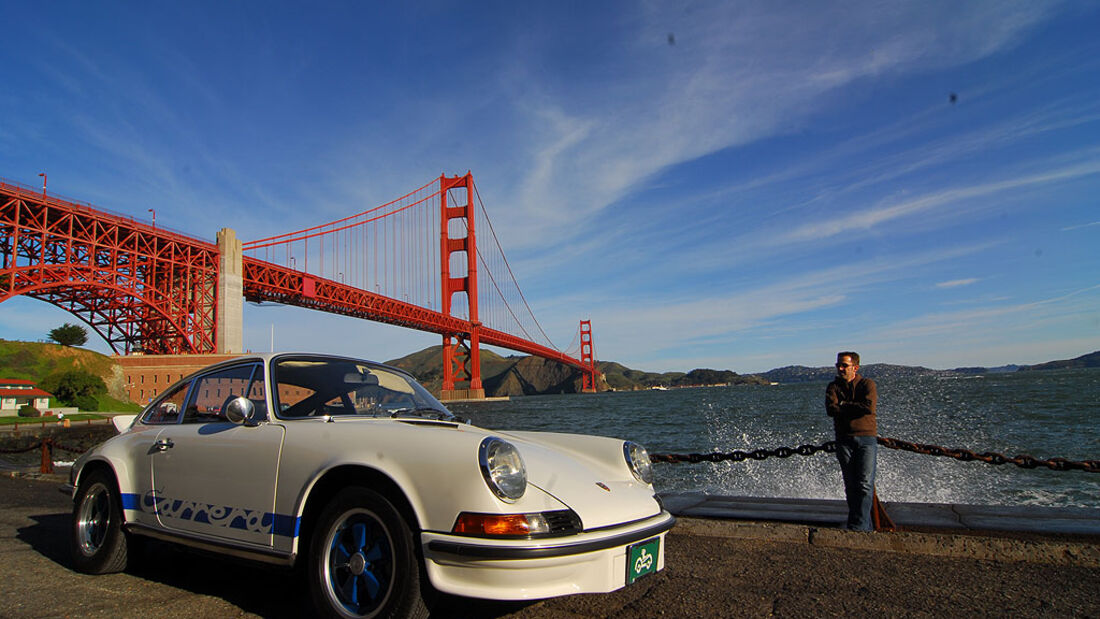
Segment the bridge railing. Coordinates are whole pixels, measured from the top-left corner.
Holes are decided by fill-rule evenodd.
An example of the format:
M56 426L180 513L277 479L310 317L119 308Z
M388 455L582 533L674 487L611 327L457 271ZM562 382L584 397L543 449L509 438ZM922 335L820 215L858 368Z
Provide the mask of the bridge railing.
M64 207L76 212L96 217L117 223L131 226L189 243L198 243L213 245L210 241L203 240L167 226L156 225L137 219L132 215L124 214L86 202L74 199L52 192L44 192L21 183L0 177L0 193L6 193L18 196L22 199L54 206Z

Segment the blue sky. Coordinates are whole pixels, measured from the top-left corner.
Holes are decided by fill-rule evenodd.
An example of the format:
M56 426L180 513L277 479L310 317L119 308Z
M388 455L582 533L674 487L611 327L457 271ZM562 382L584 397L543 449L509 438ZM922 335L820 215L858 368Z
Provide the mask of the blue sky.
M308 5L267 2L112 3L0 1L5 34L0 40L0 177L35 186L46 171L51 191L136 217L155 207L159 224L211 241L222 226L248 240L307 227L389 201L437 176L470 170L525 295L546 331L561 348L569 345L581 318L592 319L597 357L651 372L709 367L749 373L789 364L826 365L837 350L857 349L866 361L937 367L1041 362L1100 350L1100 4L1076 2L922 2L315 3ZM387 360L439 342L438 336L302 310L245 305L246 349L281 349L316 349ZM34 340L73 316L41 302L19 298L0 303L0 338ZM109 351L95 335L88 347Z

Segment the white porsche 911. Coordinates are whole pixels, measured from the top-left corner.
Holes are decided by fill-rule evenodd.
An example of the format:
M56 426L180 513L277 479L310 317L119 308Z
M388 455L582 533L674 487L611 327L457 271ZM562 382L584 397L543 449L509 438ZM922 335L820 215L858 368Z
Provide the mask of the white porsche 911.
M494 432L461 422L404 371L371 362L318 354L249 355L206 368L174 384L137 417L118 424L123 432L86 453L71 468L74 506L71 539L76 568L89 574L121 571L143 536L264 562L304 567L314 607L322 614L345 617L424 616L434 591L485 599L518 600L616 590L664 567L664 536L676 521L656 500L647 452L635 443L603 437L536 432Z

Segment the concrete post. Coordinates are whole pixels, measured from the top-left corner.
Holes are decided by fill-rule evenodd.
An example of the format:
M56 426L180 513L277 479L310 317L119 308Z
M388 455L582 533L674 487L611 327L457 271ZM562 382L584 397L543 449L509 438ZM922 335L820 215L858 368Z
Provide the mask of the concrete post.
M220 256L217 290L217 307L215 333L216 352L220 354L243 353L243 261L242 242L236 237L234 229L224 228L217 233L217 244Z

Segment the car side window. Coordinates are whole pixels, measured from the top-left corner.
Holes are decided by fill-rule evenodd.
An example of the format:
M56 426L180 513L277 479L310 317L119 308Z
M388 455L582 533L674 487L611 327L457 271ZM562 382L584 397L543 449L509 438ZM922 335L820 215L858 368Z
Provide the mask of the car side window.
M246 397L251 400L256 410L256 419L262 419L267 417L266 393L263 370L262 366L256 365L251 383Z
M253 375L257 373L262 381L262 374L258 365L248 364L228 368L200 377L194 381L195 387L183 418L183 423L206 423L216 421L225 421L225 407L234 398L241 396L252 398L258 391L261 402L263 397L263 387L261 382L259 387L254 386Z
M178 386L155 403L143 416L142 422L148 424L173 424L178 422L191 382L187 382Z
M296 418L349 415L387 416L399 414L422 414L429 409L449 418L450 413L410 377L382 366L348 359L299 357L279 358L273 369L272 395L277 398L277 415L281 418Z

